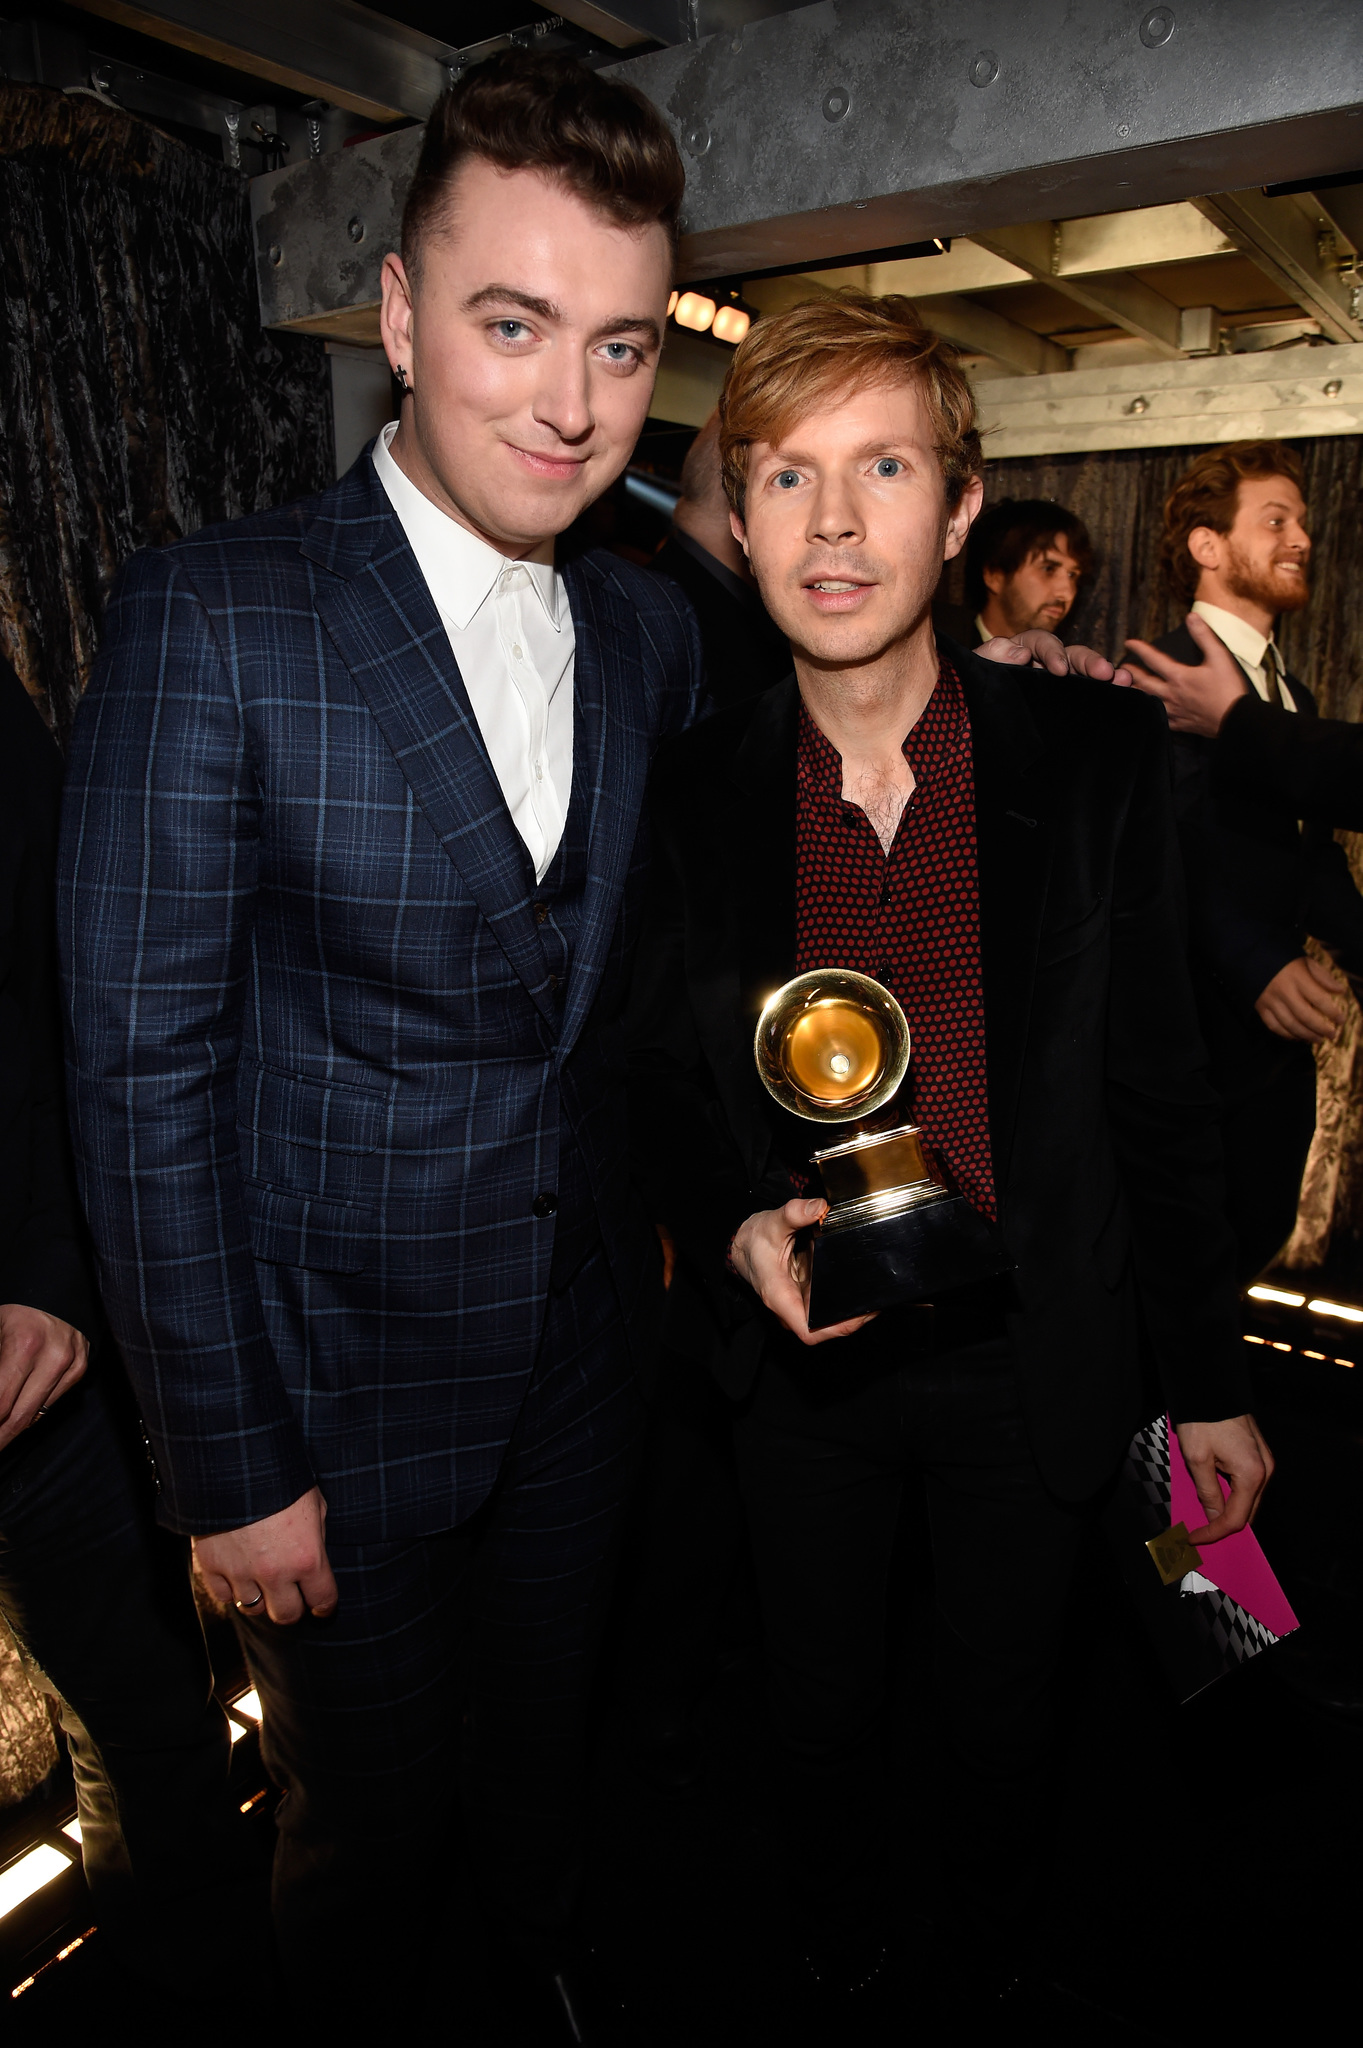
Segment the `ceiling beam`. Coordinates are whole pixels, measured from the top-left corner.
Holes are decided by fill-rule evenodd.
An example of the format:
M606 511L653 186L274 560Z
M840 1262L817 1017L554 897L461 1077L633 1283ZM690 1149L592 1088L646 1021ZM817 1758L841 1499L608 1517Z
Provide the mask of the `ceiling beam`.
M1086 276L1057 274L1056 261L1063 244L1063 223L1039 222L1020 227L979 231L973 239L1077 303L1108 325L1115 325L1148 344L1168 359L1181 359L1185 353L1179 343L1180 326L1179 309L1136 276L1116 274Z
M611 46L626 49L651 43L669 45L687 40L686 0L601 0L554 0L554 10L577 26Z
M1337 342L1363 342L1363 296L1357 275L1342 274L1341 263L1348 269L1352 252L1333 231L1333 223L1319 209L1311 192L1268 199L1259 189L1216 193L1198 201L1199 208L1291 299L1320 323L1321 330Z
M1363 431L1363 346L1216 357L1196 362L1113 366L1033 380L1017 378L975 381L975 391L990 458L1114 449L1174 447L1250 439L1356 435Z
M198 0L80 0L85 11L299 93L322 99L379 123L407 116L423 119L449 80L448 66L458 61L458 49L348 0Z
M1355 0L1206 0L1145 12L1131 0L1031 0L1026 8L981 0L822 0L819 4L633 59L615 70L653 98L678 134L688 168L682 259L687 278L734 276L780 264L829 267L841 253L959 235L1042 216L1054 219L1183 201L1213 189L1345 171L1363 162L1363 45Z
M986 306L952 293L918 298L915 303L925 326L968 353L985 355L1029 375L1063 372L1070 368L1069 351Z

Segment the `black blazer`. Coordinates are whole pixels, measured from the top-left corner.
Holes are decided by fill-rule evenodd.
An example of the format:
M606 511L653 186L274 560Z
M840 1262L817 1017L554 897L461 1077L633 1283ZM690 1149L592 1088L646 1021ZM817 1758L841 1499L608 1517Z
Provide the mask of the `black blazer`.
M1249 1407L1236 1313L1232 1239L1221 1212L1221 1156L1189 980L1163 715L1148 698L989 662L949 647L964 681L974 749L990 1127L1001 1223L1017 1264L1013 1328L1034 1449L1050 1485L1076 1500L1104 1482L1140 1417L1139 1327L1141 1316L1176 1419L1218 1419ZM791 1195L786 1133L755 1072L751 1041L763 999L794 972L794 833L798 693L793 676L754 704L720 716L665 744L655 764L651 801L657 839L656 892L641 951L632 1024L636 1168L655 1216L676 1234L687 1278L673 1286L687 1344L702 1345L731 1394L750 1386L772 1321L723 1264L728 1237L746 1215Z
M13 669L0 658L0 1302L19 1302L45 1311L94 1336L97 1310L83 1224L76 1199L65 1111L54 917L54 863L62 779L61 755Z
M1188 889L1193 982L1214 1085L1227 1101L1242 1101L1273 1081L1288 1063L1311 1057L1309 1047L1272 1034L1255 1013L1254 1001L1285 964L1301 955L1308 934L1324 945L1351 974L1363 971L1363 900L1352 880L1344 854L1328 825L1310 820L1299 828L1297 815L1226 784L1213 770L1221 741L1175 734L1173 744L1176 812ZM1275 724L1305 726L1317 716L1313 697L1299 681L1287 677L1297 713L1277 713ZM1202 654L1184 626L1155 644L1178 661L1198 666Z
M706 681L712 707L720 710L760 695L789 670L787 641L767 614L755 588L734 587L702 562L673 533L654 557L649 567L673 580L687 595L696 614L705 659Z
M1303 717L1266 705L1252 692L1230 709L1212 748L1211 781L1214 794L1261 806L1283 809L1293 818L1308 819L1331 828L1363 830L1363 725L1313 716Z

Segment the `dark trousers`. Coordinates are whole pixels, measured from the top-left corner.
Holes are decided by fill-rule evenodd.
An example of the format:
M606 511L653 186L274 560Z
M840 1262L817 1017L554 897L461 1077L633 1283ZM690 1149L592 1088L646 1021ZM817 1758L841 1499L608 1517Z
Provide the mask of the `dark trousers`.
M271 1774L283 1790L274 1879L275 1916L282 1961L300 2011L353 2030L370 2009L394 2015L419 2005L431 1923L448 1870L458 1809L475 1893L494 1928L523 1950L547 1952L573 1911L579 1853L587 1697L621 1507L627 1492L640 1425L639 1399L612 1286L599 1250L549 1303L541 1347L492 1497L465 1526L405 1542L328 1545L341 1596L335 1616L284 1627L246 1618L240 1630L263 1708L263 1749Z
M101 1930L117 1934L126 1961L167 1984L220 1970L223 1944L246 1950L268 1932L252 1925L241 1863L244 1830L228 1796L230 1748L227 1719L211 1693L212 1677L189 1579L188 1544L155 1527L150 1472L106 1360L0 1456L0 1605L36 1682L54 1701L69 1746L76 1782L84 1867Z
M1024 1890L1040 1845L1050 1727L1050 1686L1075 1554L1079 1516L1047 1492L1028 1447L1009 1344L998 1335L930 1351L916 1332L927 1310L883 1316L858 1337L809 1350L776 1341L737 1431L739 1466L764 1613L773 1714L783 1754L787 1864L796 1924L808 1938L849 1941L876 1930L886 1895L887 1782L884 1759L888 1632L901 1626L889 1609L890 1565L906 1477L916 1467L925 1480L938 1624L934 1649L942 1748L920 1762L924 1780L949 1772L950 1839L901 1842L900 1853L938 1868L954 1862L973 1894L1007 1911ZM926 1667L934 1647L925 1641L917 1653Z
M1316 1070L1311 1048L1303 1045L1286 1048L1282 1065L1268 1085L1224 1103L1221 1120L1226 1172L1227 1216L1237 1237L1239 1282L1248 1285L1273 1257L1294 1229L1302 1178L1316 1123Z
M631 1690L641 1733L646 1738L684 1728L697 1699L713 1676L720 1653L726 1613L745 1558L746 1542L732 1441L734 1406L705 1366L677 1351L664 1348L659 1357L633 1525L630 1566L632 1596L628 1620L632 1676Z

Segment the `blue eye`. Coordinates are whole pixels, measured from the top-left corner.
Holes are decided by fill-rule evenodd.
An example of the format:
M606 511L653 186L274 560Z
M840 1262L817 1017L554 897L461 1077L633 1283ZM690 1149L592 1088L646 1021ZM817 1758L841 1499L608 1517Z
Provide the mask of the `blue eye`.
M879 477L888 479L898 475L902 471L903 465L897 458L880 458L875 467L875 473Z
M514 341L522 337L528 330L524 322L517 319L507 318L496 322L496 328L500 337L509 341Z
M635 351L631 345L623 342L616 341L605 344L607 359L615 363L624 363L629 361L635 356Z
M774 481L778 489L785 490L792 489L797 486L800 480L798 472L788 470L778 474Z

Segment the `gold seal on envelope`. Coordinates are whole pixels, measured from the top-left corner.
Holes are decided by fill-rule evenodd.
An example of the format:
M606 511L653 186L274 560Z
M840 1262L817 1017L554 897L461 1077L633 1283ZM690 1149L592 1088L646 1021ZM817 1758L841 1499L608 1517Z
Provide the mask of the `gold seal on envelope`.
M1148 1540L1146 1546L1165 1586L1177 1583L1190 1572L1201 1571L1202 1565L1200 1554L1190 1541L1185 1522L1181 1522L1155 1538Z

